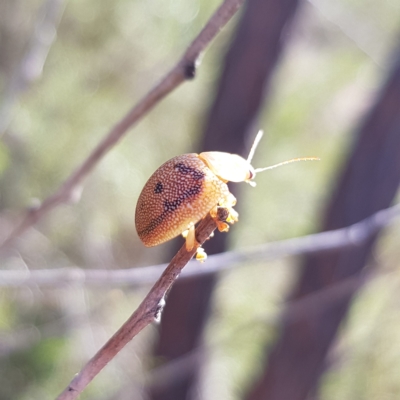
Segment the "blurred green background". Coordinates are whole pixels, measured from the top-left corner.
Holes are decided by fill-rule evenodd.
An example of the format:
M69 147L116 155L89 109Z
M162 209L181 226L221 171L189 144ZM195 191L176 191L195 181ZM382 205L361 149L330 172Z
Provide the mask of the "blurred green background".
M0 237L4 237L25 209L52 194L120 118L174 65L193 38L197 35L219 3L210 1L160 0L69 1L3 0L0 4L0 106L2 122L9 120L0 135ZM256 168L266 166L297 156L319 156L322 162L294 164L258 175L256 189L243 184L239 223L232 228L228 238L232 249L303 235L317 231L324 208L353 138L354 131L384 81L399 35L400 3L390 0L379 2L351 0L329 1L303 2L273 83L271 94L260 116L260 126L266 133L253 161ZM137 198L149 175L166 160L178 154L197 151L208 110L212 103L224 56L235 26L236 18L218 36L204 56L195 81L183 84L144 118L104 159L85 182L80 203L60 206L21 237L1 261L1 269L19 270L70 267L109 269L129 268L167 262L169 243L148 250L140 243L134 228L134 211ZM51 399L65 387L76 371L105 343L141 300L149 288L97 288L69 284L53 288L29 287L2 289L0 293L0 399ZM393 225L382 237L374 258L379 275L361 291L331 353L330 364L323 380L322 399L400 399L400 324L399 225ZM273 324L266 338L263 322L278 315L298 270L298 259L284 259L267 265L244 265L221 276L206 337L209 353L199 389L200 399L240 399L261 363L260 347L278 334ZM148 355L157 330L149 326L100 374L83 394L81 399L141 399L157 362ZM60 23L41 31L39 40L52 43L42 72L24 88L15 87L22 61L35 42L45 7L57 5Z

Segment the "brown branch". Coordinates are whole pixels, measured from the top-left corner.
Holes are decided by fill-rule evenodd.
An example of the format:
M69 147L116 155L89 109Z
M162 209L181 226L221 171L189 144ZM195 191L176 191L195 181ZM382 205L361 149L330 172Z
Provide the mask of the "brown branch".
M231 251L209 256L206 263L200 268L188 268L182 273L181 279L220 272L233 268L238 264L263 260L270 261L285 257L328 252L335 250L360 246L382 229L396 222L400 214L400 203L389 208L382 210L359 222L345 228L289 239L264 244L241 250ZM55 287L73 284L110 287L127 285L132 288L152 284L167 266L166 264L147 266L147 267L124 269L84 269L76 267L52 269L31 270L27 269L19 270L0 270L0 287L18 287L32 285L36 286Z
M123 119L119 122L115 126L97 146L87 158L54 193L43 201L39 207L30 210L20 223L0 245L0 249L7 247L19 236L45 215L60 204L79 199L80 186L86 177L112 147L127 133L128 129L134 125L162 99L187 79L191 79L195 76L197 61L200 55L236 12L244 0L225 0L213 15L199 34L190 45L180 60L164 78L133 107Z
M58 400L71 400L76 398L93 379L113 358L129 341L148 325L159 318L162 311L165 296L184 267L195 254L197 247L188 253L184 245L173 258L168 266L134 313L82 369L74 378L63 392L59 395ZM200 224L196 229L196 239L201 244L207 240L216 227L214 220L208 215Z
M204 355L209 354L212 349L219 347L235 338L237 339L241 332L247 332L250 325L253 329L265 327L277 329L283 320L292 325L308 315L321 315L330 307L359 288L378 278L383 278L391 279L395 273L386 271L377 273L370 271L363 271L362 273L350 277L331 286L311 293L304 297L287 303L277 304L278 306L285 307L285 314L261 315L244 320L237 326L217 339L214 337L207 343L202 342L188 353L163 365L157 367L149 372L146 378L146 386L157 388L160 392L166 389L171 383L182 379L185 374L189 374L200 363L204 361Z

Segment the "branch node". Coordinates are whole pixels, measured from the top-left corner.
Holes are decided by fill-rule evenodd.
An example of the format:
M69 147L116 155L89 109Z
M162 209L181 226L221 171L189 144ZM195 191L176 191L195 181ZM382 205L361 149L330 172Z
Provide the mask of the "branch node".
M165 295L164 295L159 302L157 306L156 313L155 311L154 318L156 323L160 323L161 321L161 319L162 313L166 304L165 297Z
M196 67L195 62L192 61L184 65L184 73L185 79L190 80L194 79L196 75Z
M42 204L41 200L37 198L32 198L29 202L28 206L27 206L26 210L29 215L36 213L39 208L40 210L40 208Z

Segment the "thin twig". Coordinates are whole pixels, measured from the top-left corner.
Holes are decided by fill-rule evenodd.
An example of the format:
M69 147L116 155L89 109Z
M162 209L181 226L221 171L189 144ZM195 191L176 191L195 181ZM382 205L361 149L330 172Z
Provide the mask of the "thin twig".
M21 222L0 245L0 249L6 248L19 236L45 215L60 204L79 200L80 186L86 177L105 155L127 132L137 122L162 99L187 79L192 79L195 75L198 58L218 33L234 15L244 0L225 0L192 43L178 62L153 89L148 92L137 105L130 110L126 116L122 118L98 145L87 158L54 193L43 201L37 208L29 210Z
M380 230L392 223L400 214L400 205L396 205L387 209L379 211L370 217L348 227L336 230L309 235L302 237L273 242L238 251L232 251L210 256L201 268L188 268L181 274L181 279L201 275L219 272L227 269L231 269L238 264L251 261L272 260L284 257L328 251L346 247L359 246ZM134 287L152 284L166 267L166 264L139 268L107 270L85 269L76 267L70 268L31 270L0 270L0 287L16 287L29 285L54 287L72 284L82 284L96 286L127 286Z
M65 390L59 395L58 400L69 400L76 399L83 390L93 379L113 358L127 343L143 329L152 322L158 319L162 310L165 296L168 292L184 267L196 252L198 245L203 243L217 227L214 221L209 214L200 224L196 231L196 238L198 243L192 251L188 252L184 245L173 258L170 263L161 276L151 289L148 294L133 314L98 352L94 356L73 379Z

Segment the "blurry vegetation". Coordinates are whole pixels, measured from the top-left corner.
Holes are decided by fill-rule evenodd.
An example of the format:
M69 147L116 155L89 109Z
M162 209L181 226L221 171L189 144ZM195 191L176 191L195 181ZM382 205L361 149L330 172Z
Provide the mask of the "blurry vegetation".
M42 77L21 94L12 110L12 121L0 140L0 212L2 237L24 208L52 193L127 110L169 70L218 5L213 1L117 0L109 2L71 0L66 2L56 39L47 58ZM400 6L395 0L382 2L347 0L330 3L323 1L304 2L259 124L267 133L253 161L257 168L294 157L319 156L322 162L291 165L257 176L257 188L244 187L240 221L229 234L233 249L310 233L319 228L319 217L353 137L354 128L384 79L390 54L398 37ZM222 61L235 24L233 20L207 51L195 80L182 86L147 115L116 148L109 153L86 182L78 205L62 206L24 235L1 263L3 269L78 267L114 269L164 262L168 244L146 250L138 240L134 227L134 210L137 197L147 178L162 162L178 154L196 151ZM124 321L147 290L112 289L104 290L66 286L58 289L34 289L5 290L0 296L0 329L4 340L0 346L0 399L52 399L78 369ZM323 399L396 399L400 398L399 281L398 269L400 229L393 226L379 246L375 261L384 274L367 286L356 302L332 355L332 365L324 377ZM258 354L261 344L277 335L273 326L267 338L256 322L276 315L297 272L295 259L285 259L267 266L250 265L222 275L206 339L211 345L201 387L204 399L239 399L260 362ZM0 3L0 107L7 99L9 83L26 51L43 1L6 0ZM154 363L145 357L155 331L148 327L92 384L82 399L140 398L148 366ZM13 332L29 332L33 327L38 334L29 340ZM50 322L57 328L45 329ZM248 323L253 329L242 329Z

